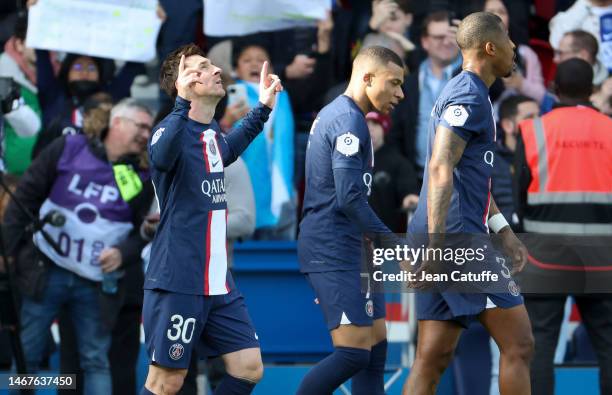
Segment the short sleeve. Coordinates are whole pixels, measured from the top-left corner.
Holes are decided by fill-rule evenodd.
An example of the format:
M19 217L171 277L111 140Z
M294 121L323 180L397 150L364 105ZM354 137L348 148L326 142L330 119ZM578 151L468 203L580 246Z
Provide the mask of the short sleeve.
M370 140L367 125L364 121L363 117L356 114L348 114L337 118L332 125L329 136L332 148L332 169L363 169L363 164L369 153Z
M447 102L441 112L439 124L451 130L465 141L469 141L471 136L481 134L485 128L484 124L486 119L485 111L491 111L490 105L485 105L475 94L466 94L461 97L455 97Z

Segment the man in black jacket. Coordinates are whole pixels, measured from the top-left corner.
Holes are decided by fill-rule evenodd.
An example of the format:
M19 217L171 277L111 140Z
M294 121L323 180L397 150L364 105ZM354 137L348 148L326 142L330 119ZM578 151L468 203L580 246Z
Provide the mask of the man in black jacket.
M130 265L138 265L140 251L144 243L139 234L140 225L150 206L153 194L147 171L141 165L138 155L144 151L152 123L151 113L145 107L129 99L118 103L111 112L109 128L100 135L77 135L61 137L43 150L22 178L15 194L30 212L42 219L60 215L66 219L63 226L44 225L46 236L40 232L30 233L28 227L30 220L12 201L8 208L4 220L6 244L9 254L16 258L17 282L22 296L21 319L22 329L21 338L29 370L37 370L46 341L46 333L61 307L67 306L74 325L84 378L84 392L88 394L111 394L111 378L107 353L111 342L111 330L125 294L120 280L119 291L114 295L99 295L99 285L106 274L119 271L127 273L132 271Z
M512 178L513 171L512 167L519 129L518 125L523 120L537 117L539 114L539 104L530 98L520 95L507 97L501 104L499 110L500 122L499 120L496 151L496 155L493 167L491 191L493 197L504 217L511 221L510 224L513 229L518 230L518 220L513 199Z

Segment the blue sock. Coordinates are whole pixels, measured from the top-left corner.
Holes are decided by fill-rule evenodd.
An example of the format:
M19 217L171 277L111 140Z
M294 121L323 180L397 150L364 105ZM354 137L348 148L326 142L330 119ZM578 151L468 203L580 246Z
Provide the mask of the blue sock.
M337 347L334 352L314 366L305 376L302 381L296 395L331 395L333 391L359 371L368 366L370 359L370 351L363 349L344 347Z
M142 389L141 390L140 395L155 395L154 393L150 391L143 385Z
M387 351L387 340L384 340L372 347L370 355L369 365L353 376L352 380L351 389L353 395L384 395L384 373Z
M214 392L214 395L246 395L251 394L255 386L255 383L234 377L226 373L217 387Z

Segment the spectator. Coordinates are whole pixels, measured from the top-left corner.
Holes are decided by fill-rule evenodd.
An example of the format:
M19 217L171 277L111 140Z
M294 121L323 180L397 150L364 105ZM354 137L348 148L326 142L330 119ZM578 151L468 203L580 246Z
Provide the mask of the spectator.
M599 361L600 393L612 394L612 300L606 294L592 295L587 294L602 276L600 272L589 272L575 267L597 265L608 258L609 243L603 252L592 237L585 241L576 237L592 235L612 236L612 204L608 198L612 192L612 179L609 175L612 168L612 120L596 111L588 101L592 91L593 68L583 59L571 59L559 64L555 81L559 105L541 118L523 121L520 125L520 136L516 147L515 174L517 209L525 231L539 234L538 239L529 248L532 264L527 267L542 293L550 293L543 287L560 282L549 267L564 266L563 273L571 273L571 278L580 280L569 285L563 281L563 291L580 294L574 296ZM554 390L553 358L564 313L566 296L527 294L524 301L532 324L536 347L531 367L532 394L552 394ZM552 265L536 265L534 262L546 262ZM572 239L565 239L570 234L574 235Z
M297 220L293 186L294 146L294 121L288 94L283 91L279 95L274 109L265 125L262 133L256 137L242 155L247 167L254 186L254 192L256 212L256 229L254 237L258 239L277 239L290 240L295 238L296 224ZM236 74L238 78L237 83L246 87L249 108L253 108L257 105L260 73L264 61L270 61L267 51L262 46L250 45L239 50L236 60Z
M508 219L513 230L518 231L518 220L513 200L512 179L512 167L517 138L519 130L518 125L522 120L536 118L539 114L539 106L537 102L526 96L510 96L502 101L499 108L499 129L495 157L493 169L491 190L493 198L504 217Z
M602 85L599 91L598 91L591 96L591 101L596 108L602 113L612 117L612 78L608 78Z
M126 289L129 274L119 282L119 289L116 295L99 294L99 285L105 273L130 273L130 266L139 263L138 255L143 243L139 234L139 227L151 203L153 192L146 170L142 169L141 160L150 132L152 117L147 109L132 101L123 101L113 108L109 129L100 135L75 135L61 137L48 146L33 162L22 178L15 194L27 209L42 219L50 213L61 213L66 219L65 224L59 227L44 226L51 239L59 241L55 247L39 232L34 233L34 245L32 234L28 234L29 217L23 214L14 202L9 203L4 220L7 251L15 257L17 280L23 300L21 310L21 338L29 371L36 371L40 362L50 325L63 306L68 306L75 328L81 368L84 372L84 394L111 394L111 378L108 355L111 344L111 332ZM139 327L139 313L132 322L124 321L119 324ZM138 341L131 354L134 364L139 345Z
M427 54L427 58L421 63L417 72L408 76L403 86L406 93L406 99L400 102L392 114L393 124L390 134L390 143L398 147L402 155L412 162L420 177L422 177L427 151L427 128L431 111L439 94L461 65L461 59L456 41L456 26L449 24L449 14L445 11L439 11L428 15L423 24L421 43Z
M608 76L608 71L605 67L598 59L597 54L599 50L599 45L596 38L588 32L583 30L575 30L567 32L563 35L555 52L554 63L559 64L566 60L573 58L580 58L592 65L594 73L593 84L597 86L601 85Z
M583 30L591 34L598 41L599 49L596 56L608 71L612 71L612 53L609 48L612 44L611 31L612 7L612 0L577 0L567 11L558 13L550 22L549 26L550 30L550 43L555 50L561 50L561 41L564 35L568 32L578 30ZM592 65L595 62L589 61ZM599 80L598 84L604 80Z
M300 27L276 32L260 33L239 38L234 40L234 52L240 52L240 48L255 44L268 49L268 56L272 59L273 68L283 81L283 85L289 97L295 125L294 142L294 173L293 178L295 186L300 188L304 177L304 168L305 152L308 139L308 133L317 113L324 104L323 100L324 94L333 83L332 40L332 33L334 29L334 23L330 12L325 19L318 21L316 27ZM238 111L234 110L234 118L238 117L245 109Z
M387 34L383 33L370 33L364 38L362 47L365 48L372 46L382 46L386 48L393 50L399 56L404 60L406 59L406 53L410 51L414 50L415 46L405 38L406 42L403 42Z
M17 20L14 33L4 46L4 52L0 56L0 77L11 77L19 86L21 96L24 104L10 113L6 114L6 121L4 139L4 160L7 172L19 176L27 169L31 162L31 153L41 127L41 114L36 83L36 75L35 54L33 49L26 47L25 40L27 29L27 20L24 15Z
M181 46L196 41L198 23L203 20L203 1L197 0L183 0L179 2L172 0L159 0L158 15L163 22L160 31L158 39L158 59L165 59L172 51ZM173 107L174 101L160 88L159 97L160 109L168 106Z
M409 27L411 26L413 18L409 0L372 0L372 14L369 23L369 27L373 32L392 33L399 34L403 36L407 36Z
M597 59L598 45L596 38L591 34L583 30L574 30L564 34L555 53L554 62L558 64L572 58L577 58L587 61L593 68L593 85L598 86L607 78L608 72ZM558 100L552 93L546 93L541 104L541 113L544 114L553 109Z
M59 75L55 77L50 61L49 52L45 50L36 50L37 80L39 91L39 98L42 109L44 130L33 150L34 159L42 150L46 146L57 137L66 134L76 134L82 126L83 112L83 105L87 99L95 93L106 92L110 94L114 103L130 95L130 88L135 77L144 71L143 63L127 62L108 84L104 76L106 72L104 60L86 55L70 54L65 57L60 68Z
M18 13L19 9L19 2L13 1L5 1L0 3L0 47L1 49L12 35L16 24L19 17Z
M418 180L412 164L398 153L397 148L385 143L385 137L391 128L389 116L374 112L370 112L366 116L374 153L374 168L372 174L372 191L369 202L375 212L386 226L394 233L402 233L406 231L407 220L405 216L399 214L403 211L415 208L418 201Z
M413 20L412 8L410 0L374 0L372 3L372 15L369 22L369 27L373 33L379 33L389 37L402 49L400 56L406 63L409 70L417 69L418 65L415 56L406 56L412 53L416 47L409 39L409 30ZM372 43L366 44L367 35L363 43L363 47L369 46L378 44Z
M503 84L506 90L506 95L519 93L526 96L530 97L538 103L543 99L546 89L544 85L541 67L537 54L527 45L523 44L517 44L517 55L520 59L517 62L520 67L509 77L503 79ZM510 22L508 10L505 4L502 0L485 0L484 11L492 13L500 17L507 30L510 30Z

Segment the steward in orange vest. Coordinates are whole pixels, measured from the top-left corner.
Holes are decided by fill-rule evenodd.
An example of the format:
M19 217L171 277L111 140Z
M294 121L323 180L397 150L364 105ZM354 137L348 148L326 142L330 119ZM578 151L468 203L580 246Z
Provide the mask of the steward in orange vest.
M601 394L612 394L612 296L612 174L612 120L590 106L589 99L592 89L592 66L578 58L565 61L558 66L555 82L561 104L542 117L523 121L520 126L514 165L514 190L518 215L527 234L521 237L529 252L528 263L519 278L535 339L535 353L531 366L532 394L554 394L553 360L568 294L573 294L599 362L600 390Z

